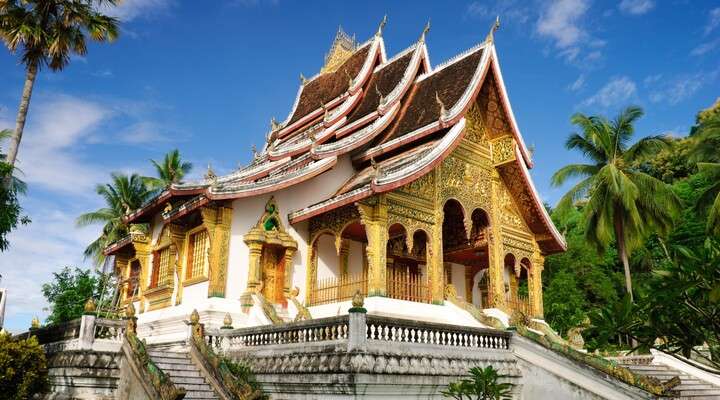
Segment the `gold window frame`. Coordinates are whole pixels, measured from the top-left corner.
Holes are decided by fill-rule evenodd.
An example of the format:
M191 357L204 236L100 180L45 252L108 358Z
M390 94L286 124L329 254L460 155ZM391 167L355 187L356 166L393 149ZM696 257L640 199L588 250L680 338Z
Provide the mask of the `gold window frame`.
M196 227L191 229L185 233L182 266L182 286L189 286L203 282L208 281L209 279L210 252L212 251L212 242L210 237L210 233L205 224L201 224ZM189 265L191 238L200 232L205 231L207 236L206 239L206 246L202 271L199 275L190 277L188 278L189 269L193 267Z

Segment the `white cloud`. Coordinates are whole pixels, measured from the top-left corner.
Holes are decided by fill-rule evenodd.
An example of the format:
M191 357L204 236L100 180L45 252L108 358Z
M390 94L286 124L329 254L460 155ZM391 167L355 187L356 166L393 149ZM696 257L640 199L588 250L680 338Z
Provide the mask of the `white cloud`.
M663 76L662 74L653 74L655 75L646 76L648 77L644 78L643 83L646 87L651 85L659 81Z
M526 23L531 17L532 13L532 9L524 2L516 0L498 0L493 3L476 1L471 2L467 8L467 13L471 16L475 16L491 18L500 17L501 23L522 24Z
M586 79L585 74L581 74L573 83L568 86L568 90L575 92L581 89L585 86L585 81Z
M132 144L144 144L163 143L171 141L172 138L162 133L165 130L159 124L148 121L142 121L132 125L118 135L118 139L125 143Z
M673 79L669 79L658 83L657 87L650 91L649 100L655 103L666 103L672 105L677 104L690 97L703 87L714 82L717 79L720 69L709 72L700 72L689 75L682 75Z
M694 56L701 56L714 50L720 46L720 38L714 40L700 44L692 50L690 54Z
M582 102L581 105L586 106L598 106L604 108L608 108L622 105L636 97L637 91L637 87L634 81L625 76L613 78L595 94Z
M655 5L653 0L622 0L619 6L620 11L626 14L637 15L641 15L646 13L653 9Z
M146 17L157 13L166 11L174 4L174 0L124 0L117 6L104 5L102 11L108 15L115 17L125 22L128 22L138 17Z
M537 32L543 36L547 36L555 40L555 43L558 48L565 49L577 45L579 41L585 37L586 33L580 24L580 20L589 8L589 2L586 0L558 0L551 3L543 10L537 24Z
M709 34L716 28L720 25L720 6L711 10L708 14L708 22L705 27L704 31L705 35Z

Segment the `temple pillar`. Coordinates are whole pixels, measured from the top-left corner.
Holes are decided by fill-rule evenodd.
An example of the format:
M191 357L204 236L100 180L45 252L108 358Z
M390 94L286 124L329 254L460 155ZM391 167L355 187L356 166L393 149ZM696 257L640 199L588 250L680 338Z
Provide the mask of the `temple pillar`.
M500 180L500 176L497 170L493 168L491 182L491 223L488 232L489 281L489 295L490 307L496 308L505 309L505 288L503 275L504 263L504 258L502 252L502 235L500 203L499 198L502 184Z
M151 252L151 247L149 243L149 239L144 235L135 235L131 234L133 237L133 245L135 252L135 256L140 264L141 268L138 294L140 301L138 313L143 313L145 310L146 301L145 294L146 289L149 284L150 270L149 260Z
M445 268L443 258L442 233L442 213L440 213L433 225L427 246L428 251L426 257L429 283L430 287L431 301L434 304L444 304L445 280Z
M533 318L543 319L544 316L542 285L542 272L544 268L544 258L537 250L533 257L532 265L528 273L528 282L529 302L531 313Z
M465 268L465 301L472 304L473 302L472 294L473 290L473 279L476 271L473 267L467 266Z
M349 269L349 247L350 243L349 240L341 239L340 249L339 254L339 267L341 277L347 277Z
M386 262L386 250L388 238L388 223L387 202L384 196L378 196L373 203L358 203L357 207L361 217L361 222L365 228L368 241L367 249L368 267L368 296L387 296L387 291L386 272L387 267Z
M284 254L284 279L283 294L286 299L290 294L291 289L292 285L292 269L293 263L292 261L297 249L290 247L286 247Z
M205 208L201 209L203 220L203 224L207 227L210 241L209 268L209 276L208 297L224 297L227 283L227 273L231 224L232 218L232 207L220 206L216 208Z
M247 292L258 292L262 277L261 264L263 245L263 240L264 236L261 230L255 228L246 233L243 239L247 246L249 251L248 262L248 271Z
M305 293L306 305L312 305L314 300L317 275L318 253L316 247L316 241L317 237L311 237L307 247L306 278L306 284Z

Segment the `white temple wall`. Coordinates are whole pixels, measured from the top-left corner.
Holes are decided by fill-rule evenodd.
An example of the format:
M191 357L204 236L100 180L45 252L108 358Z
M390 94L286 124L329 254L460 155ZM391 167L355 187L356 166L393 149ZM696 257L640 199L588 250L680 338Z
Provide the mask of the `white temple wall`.
M335 278L339 276L339 257L336 250L334 236L327 234L322 234L317 240L318 261L317 262L317 279L318 281L329 278Z
M459 298L465 298L465 271L466 267L464 265L453 263L449 263L451 266L451 275L452 280L451 282L455 287Z
M484 269L479 271L474 275L473 279L472 300L472 304L479 308L487 308L487 305L483 305L481 300L482 296L479 287L479 282L483 277L485 273L488 273L488 269Z
M361 242L351 240L349 243L348 270L349 275L354 275L361 274L363 270L363 258L364 244Z
M244 292L247 286L249 250L243 239L244 235L254 226L264 211L264 207L271 196L275 197L282 223L288 233L298 243L298 249L293 259L292 267L286 266L286 271L292 274L293 286L297 286L300 292L298 297L302 299L305 295L305 281L307 253L307 223L302 223L295 227L289 225L287 217L290 212L307 207L330 197L355 172L348 156L342 156L334 168L310 180L273 193L233 201L233 212L230 247L228 262L228 280L226 292L226 298L237 299Z
M204 281L191 285L183 287L182 300L182 304L186 304L190 305L197 304L201 304L205 302L208 295L209 281Z

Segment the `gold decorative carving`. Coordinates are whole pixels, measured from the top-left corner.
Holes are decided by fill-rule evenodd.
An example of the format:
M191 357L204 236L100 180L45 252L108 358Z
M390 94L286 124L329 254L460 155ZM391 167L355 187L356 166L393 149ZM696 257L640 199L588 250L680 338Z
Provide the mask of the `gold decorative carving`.
M487 146L488 144L487 134L482 117L482 112L475 102L465 115L466 121L464 138L472 142L479 145Z
M491 140L492 158L493 165L497 166L503 164L516 160L515 153L516 143L514 138L508 134Z
M366 250L368 261L368 296L386 296L386 271L387 267L386 256L386 246L388 239L388 210L386 196L376 196L375 200L368 203L358 203L357 208L360 215L361 222L364 226L368 240L368 244Z
M435 190L435 172L429 172L412 182L400 188L399 191L405 193L421 198L429 200L433 198Z

